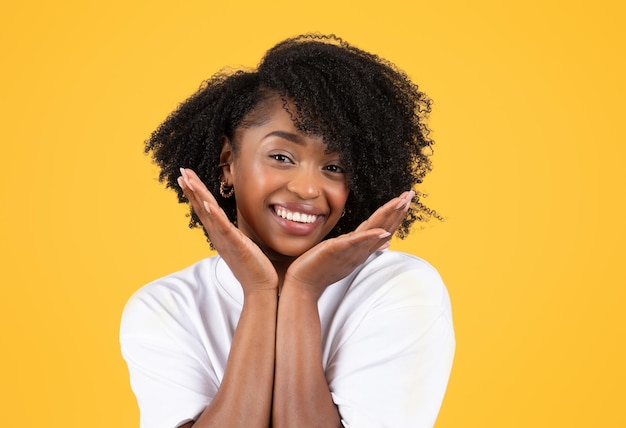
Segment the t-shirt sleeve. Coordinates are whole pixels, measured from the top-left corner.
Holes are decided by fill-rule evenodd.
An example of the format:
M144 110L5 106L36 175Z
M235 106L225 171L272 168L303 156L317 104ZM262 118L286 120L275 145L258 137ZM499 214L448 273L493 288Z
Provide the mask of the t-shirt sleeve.
M129 368L131 385L138 402L140 413L140 427L145 428L174 428L197 418L214 396L219 384L202 355L206 354L199 339L194 335L193 328L187 323L184 305L178 303L176 298L166 294L155 296L144 288L131 298L123 311L120 334L121 350Z
M418 428L433 427L442 402L451 369L455 346L455 341L448 293L437 272L429 266L425 268L402 273L380 283L374 299L351 315L342 332L340 340L326 370L333 399L339 410L344 427L365 428L369 427Z

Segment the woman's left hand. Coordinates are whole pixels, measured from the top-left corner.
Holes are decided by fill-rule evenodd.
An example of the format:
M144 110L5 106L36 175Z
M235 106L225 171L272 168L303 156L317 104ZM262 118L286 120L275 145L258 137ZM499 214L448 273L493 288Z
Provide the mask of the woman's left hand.
M381 207L375 212L353 232L323 241L300 256L288 268L285 278L285 286L297 286L317 300L327 286L344 278L365 261L373 253L388 247L390 238L400 225L407 212L415 192L405 192L399 197L393 199Z

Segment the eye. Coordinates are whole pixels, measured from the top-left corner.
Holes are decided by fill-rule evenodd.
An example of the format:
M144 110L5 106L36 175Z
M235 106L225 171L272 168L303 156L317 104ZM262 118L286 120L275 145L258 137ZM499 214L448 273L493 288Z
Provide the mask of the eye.
M269 157L275 160L280 163L293 163L293 162L288 156L281 154L270 154Z
M339 165L331 164L332 165L327 165L323 168L327 171L334 173L343 174L345 173L345 169Z

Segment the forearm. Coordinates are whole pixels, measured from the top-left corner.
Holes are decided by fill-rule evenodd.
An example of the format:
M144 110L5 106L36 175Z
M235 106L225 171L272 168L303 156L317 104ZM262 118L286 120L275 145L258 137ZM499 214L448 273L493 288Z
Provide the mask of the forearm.
M321 330L316 297L286 283L281 293L278 311L276 349L276 360L272 422L274 427L290 427L299 426L328 428L340 425L340 416L333 402L322 365Z
M259 290L246 295L241 315L234 335L224 376L217 395L193 426L197 428L208 427L269 427L271 410L273 387L276 328L276 316L278 299L276 290Z

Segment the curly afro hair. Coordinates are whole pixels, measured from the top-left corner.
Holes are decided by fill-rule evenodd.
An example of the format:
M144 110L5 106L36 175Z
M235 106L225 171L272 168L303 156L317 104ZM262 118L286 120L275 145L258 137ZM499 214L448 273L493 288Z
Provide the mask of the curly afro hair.
M193 169L212 192L232 222L236 222L236 198L224 198L219 195L220 177L219 158L225 136L232 142L236 128L254 126L245 118L273 96L279 95L285 103L295 107L296 112L290 112L295 126L302 132L322 137L329 150L336 150L347 170L350 191L344 215L328 237L352 231L378 208L392 198L420 183L431 168L430 155L432 143L426 121L431 110L431 100L395 65L373 54L365 52L332 35L307 34L285 40L268 50L256 70L221 71L203 83L198 91L183 103L157 128L146 142L145 152L150 153L160 169L159 180L177 192L179 202L184 203L186 199L177 183L181 167ZM418 193L397 233L403 239L413 223L439 217L437 213L423 205L420 198L426 195ZM190 209L190 227L200 226L198 217Z

